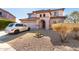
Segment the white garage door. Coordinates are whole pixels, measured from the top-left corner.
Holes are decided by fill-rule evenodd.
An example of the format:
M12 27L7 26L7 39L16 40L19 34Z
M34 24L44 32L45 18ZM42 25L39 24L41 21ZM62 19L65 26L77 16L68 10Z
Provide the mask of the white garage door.
M38 29L38 27L36 23L26 23L26 25L30 27L32 29Z

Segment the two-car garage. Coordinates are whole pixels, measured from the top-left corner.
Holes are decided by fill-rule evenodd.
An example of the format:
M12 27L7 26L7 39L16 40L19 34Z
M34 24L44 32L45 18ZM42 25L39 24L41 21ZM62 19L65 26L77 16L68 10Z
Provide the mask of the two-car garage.
M32 29L38 29L39 27L38 22L38 18L26 18L24 19L20 19L21 22L24 23Z

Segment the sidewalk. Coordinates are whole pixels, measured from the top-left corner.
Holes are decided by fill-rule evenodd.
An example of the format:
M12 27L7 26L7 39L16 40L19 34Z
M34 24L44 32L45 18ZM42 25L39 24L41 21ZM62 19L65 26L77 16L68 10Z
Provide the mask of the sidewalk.
M6 43L0 43L0 51L17 51L15 49ZM2 39L2 35L4 39L4 35L8 34L3 31L0 31L0 36ZM5 40L6 40L6 39L5 38Z
M6 43L0 43L0 51L16 51L16 50Z

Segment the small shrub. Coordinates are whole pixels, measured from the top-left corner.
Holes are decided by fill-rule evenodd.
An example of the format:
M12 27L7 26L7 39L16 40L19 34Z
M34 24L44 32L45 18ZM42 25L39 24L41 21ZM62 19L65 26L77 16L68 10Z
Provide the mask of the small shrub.
M39 32L38 31L34 37L39 38L43 37L44 35Z
M56 32L57 30L57 32L61 31L61 26L56 27L54 28Z
M63 24L58 24L56 25L55 23L55 27L53 23L53 30L59 33L61 38L61 42L64 42L66 40L67 36L68 32L69 34L68 28L69 27Z
M72 31L73 31L75 35L73 36L75 36L74 39L79 39L78 30L79 32L79 27L74 27Z
M78 32L79 30L79 28L77 27L73 27L73 30L71 31Z
M52 26L51 26L53 30L58 32L58 30L59 32L61 28L61 24L52 24Z

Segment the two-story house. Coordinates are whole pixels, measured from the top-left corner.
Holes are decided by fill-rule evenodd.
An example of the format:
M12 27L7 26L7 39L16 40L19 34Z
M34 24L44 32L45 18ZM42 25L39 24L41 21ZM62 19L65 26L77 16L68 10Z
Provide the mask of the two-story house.
M25 23L32 28L37 28L50 29L51 28L51 24L64 22L64 21L66 17L64 15L64 8L60 8L62 9L56 9L52 10L48 9L50 10L43 10L33 11L32 13L28 13L28 18L20 19L22 23Z

